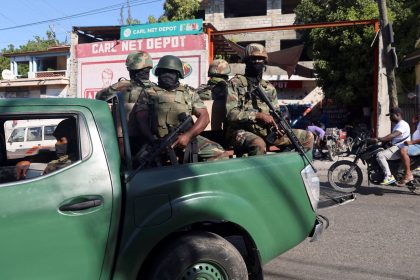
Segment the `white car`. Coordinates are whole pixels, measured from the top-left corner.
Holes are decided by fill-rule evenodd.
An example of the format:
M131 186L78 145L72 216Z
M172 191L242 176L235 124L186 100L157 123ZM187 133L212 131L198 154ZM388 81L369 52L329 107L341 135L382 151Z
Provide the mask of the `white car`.
M11 124L5 123L5 127L9 127L13 129L6 143L7 159L12 159L35 155L42 149L51 151L55 151L55 146L56 140L53 133L57 125L63 119L51 119L45 120L29 120L21 121L16 124Z

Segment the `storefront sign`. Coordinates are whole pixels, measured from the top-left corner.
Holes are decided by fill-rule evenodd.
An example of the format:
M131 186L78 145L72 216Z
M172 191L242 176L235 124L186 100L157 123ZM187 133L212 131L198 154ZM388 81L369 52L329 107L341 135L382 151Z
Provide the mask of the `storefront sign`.
M289 88L298 89L303 87L303 85L302 81L295 81L291 80L293 81L270 81L271 84L277 89L282 89Z
M193 87L197 87L207 81L208 55L206 47L207 45L207 37L204 33L199 35L191 35L144 39L124 41L109 41L84 44L80 44L76 46L76 53L78 64L78 97L93 99L98 91L115 83L122 77L129 79L129 75L125 63L126 58L128 54L137 51L147 51L151 56L155 66L163 55L174 55L178 57L182 60L184 68L185 78L179 81L183 84L187 84ZM152 70L150 78L153 82L157 82L157 78Z
M203 32L202 23L202 19L196 19L192 20L178 21L147 24L131 25L122 26L120 30L120 40L130 40L144 38L165 37L169 36L190 35L199 34Z

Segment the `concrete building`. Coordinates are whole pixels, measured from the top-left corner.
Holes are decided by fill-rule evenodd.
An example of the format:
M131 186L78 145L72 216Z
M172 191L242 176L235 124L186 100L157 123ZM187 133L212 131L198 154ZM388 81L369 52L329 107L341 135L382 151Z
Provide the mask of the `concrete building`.
M204 20L204 22L212 25L219 31L249 28L293 25L295 20L294 8L301 2L298 0L202 0L199 14ZM277 67L269 67L265 74L264 78L271 81L277 90L279 98L282 104L295 104L306 105L312 107L322 101L324 97L322 90L316 86L316 82L314 78L308 78L297 75L293 75L289 78L286 72ZM293 30L286 30L282 31L250 32L231 35L225 35L226 38L242 46L252 42L256 42L265 46L268 52L272 52L285 49L303 44L299 34ZM307 57L305 48L299 60L299 64L308 68L313 68L313 62ZM243 66L232 64L233 72L240 73L243 71Z
M35 98L58 97L67 97L70 81L69 70L70 46L58 46L50 48L45 51L39 51L15 53L5 53L1 55L10 59L10 69L3 70L0 82L0 98L22 98L31 97Z

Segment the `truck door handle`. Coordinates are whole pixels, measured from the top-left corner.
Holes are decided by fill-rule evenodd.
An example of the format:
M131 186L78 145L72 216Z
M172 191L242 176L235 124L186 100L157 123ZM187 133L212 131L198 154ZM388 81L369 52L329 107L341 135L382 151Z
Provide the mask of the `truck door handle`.
M91 199L93 200L82 201L84 202L72 203L66 204L59 207L59 210L62 211L78 211L87 209L95 207L102 205L102 200L98 199Z

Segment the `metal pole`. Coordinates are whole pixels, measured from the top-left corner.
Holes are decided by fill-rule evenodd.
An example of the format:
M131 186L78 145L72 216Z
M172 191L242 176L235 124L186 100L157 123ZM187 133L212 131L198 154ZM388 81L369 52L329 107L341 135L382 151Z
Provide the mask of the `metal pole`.
M379 67L379 42L376 43L374 54L374 88L372 104L373 118L373 136L376 137L378 136L378 120L379 116L378 107L378 101L379 91L378 93L379 88L378 83ZM374 27L375 32L376 34L379 30L379 26L378 22L375 22Z
M386 68L386 72L388 85L388 93L390 100L390 108L398 107L398 102L396 84L394 68L392 48L390 40L391 35L389 31L390 31L388 19L387 15L386 0L378 0L379 16L380 21L381 33L383 40L384 44L383 53L384 63Z

